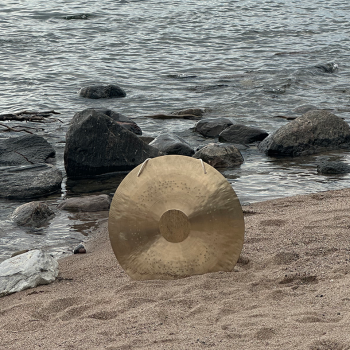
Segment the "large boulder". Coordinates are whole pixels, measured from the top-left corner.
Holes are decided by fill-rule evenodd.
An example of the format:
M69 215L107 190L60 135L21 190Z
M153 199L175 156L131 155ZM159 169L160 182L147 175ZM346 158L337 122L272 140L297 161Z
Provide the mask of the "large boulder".
M89 212L104 211L108 211L111 203L111 199L108 195L103 194L99 195L95 195L80 197L69 198L62 202L58 207L58 209L75 212Z
M147 159L159 156L160 152L156 149L146 144L133 133L127 130L110 117L98 110L91 109L87 109L74 115L69 129L66 135L66 142L64 154L64 160L66 172L68 177L87 177L112 172L130 170L143 162Z
M178 155L191 156L195 153L193 148L182 138L174 134L162 133L157 138L152 141L149 145L156 148L164 154L171 155Z
M6 139L0 140L0 165L25 165L41 163L45 163L47 159L55 157L55 151L51 145L42 137L37 135L25 135L17 137L13 137Z
M20 206L15 209L11 216L12 221L19 226L32 227L40 227L46 224L51 218L55 216L55 213L51 210L47 204L43 202L33 201Z
M325 151L350 147L350 127L344 120L329 112L324 110L312 110L283 126L263 140L257 147L268 156L298 156L319 153Z
M24 253L8 259L0 263L0 297L26 289L35 287L44 284L48 284L54 281L58 274L58 263L52 256L47 253L40 250L33 250L26 253Z
M229 126L233 124L232 121L227 118L220 117L218 118L207 118L203 119L196 123L194 130L204 136L214 138L218 136L225 129Z
M127 117L120 113L118 113L108 109L104 109L100 108L102 109L95 109L98 111L105 114L111 118L124 128L136 134L137 135L142 135L142 131L140 127L133 121Z
M222 131L219 135L219 142L227 142L241 144L247 144L252 143L257 141L261 141L267 137L268 133L261 129L247 126L240 124L233 124Z
M60 190L63 177L61 171L52 165L46 164L37 164L33 165L0 167L0 198L15 199L23 199L41 197L51 194Z
M93 86L90 86L81 88L79 92L79 96L92 99L108 98L121 97L125 97L126 93L123 89L116 85L97 85Z
M196 152L193 156L194 158L201 159L207 163L215 168L228 168L236 166L242 164L244 161L243 157L240 152L235 146L231 145L226 145L210 143Z

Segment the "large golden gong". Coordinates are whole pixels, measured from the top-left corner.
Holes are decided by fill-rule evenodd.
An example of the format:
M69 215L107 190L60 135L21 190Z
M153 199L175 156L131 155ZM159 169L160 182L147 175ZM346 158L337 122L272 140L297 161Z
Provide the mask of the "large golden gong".
M244 235L244 218L238 198L228 181L214 168L198 159L176 155L168 155L148 160L131 171L120 184L113 198L110 210L108 227L111 244L119 263L131 278L139 280L152 279L172 279L219 271L231 271L237 262L243 245Z

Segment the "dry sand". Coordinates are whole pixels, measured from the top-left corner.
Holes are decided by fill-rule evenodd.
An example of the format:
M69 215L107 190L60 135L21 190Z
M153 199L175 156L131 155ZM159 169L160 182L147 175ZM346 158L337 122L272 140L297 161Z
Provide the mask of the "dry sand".
M60 260L60 277L53 283L0 298L0 349L26 350L37 349L193 349L276 349L341 350L350 349L350 189L263 202L244 207L246 227L245 243L240 259L233 272L219 272L177 280L132 281L122 270L112 252L107 235L106 222L101 226L99 236L87 244L87 254L71 256Z

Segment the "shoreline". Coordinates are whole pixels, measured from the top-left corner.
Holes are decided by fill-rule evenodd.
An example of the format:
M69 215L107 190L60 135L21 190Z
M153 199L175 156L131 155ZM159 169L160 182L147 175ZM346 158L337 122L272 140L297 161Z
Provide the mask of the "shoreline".
M202 349L206 347L225 349L236 347L244 349L348 349L350 338L346 331L350 326L350 300L348 291L350 286L349 217L350 203L350 188L270 200L243 206L246 228L245 240L240 260L232 272L218 272L175 280L132 281L120 267L111 249L107 229L107 220L102 223L94 236L84 243L88 254L78 254L59 259L60 273L55 282L0 298L0 321L3 326L0 332L3 349L86 349L87 345L89 349Z

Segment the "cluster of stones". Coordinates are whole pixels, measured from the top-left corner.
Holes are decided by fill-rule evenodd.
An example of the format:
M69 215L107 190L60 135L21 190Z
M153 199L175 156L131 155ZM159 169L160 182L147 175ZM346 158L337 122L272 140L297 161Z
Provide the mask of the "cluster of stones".
M240 150L252 144L257 144L260 151L269 157L293 157L314 154L337 149L350 149L350 127L344 120L326 110L310 110L269 135L266 131L257 128L235 123L229 118L202 118L204 111L199 109L184 110L173 114L177 118L182 116L186 119L200 119L192 130L207 139L217 140L195 150L187 141L173 133L162 133L153 139L143 137L141 129L135 122L121 114L107 109L86 109L73 115L66 137L64 156L65 169L68 178L85 178L107 173L131 170L148 159L164 155L177 154L201 159L216 168L226 168L239 166L244 160ZM0 140L0 197L11 199L19 199L40 197L61 190L62 172L54 166L55 150L43 137L31 135ZM0 264L0 285L6 286L0 291L0 296L43 283L50 283L57 275L57 267L49 256L40 251L30 251L7 260ZM45 202L30 202L18 207L11 216L14 223L24 227L43 227L56 214ZM107 194L76 199L72 198L66 200L56 209L75 211L100 211L109 209L110 199ZM79 94L83 97L96 98L125 97L125 92L117 86L96 86L82 89ZM324 174L345 173L350 172L350 167L346 164L335 162L321 162L318 166L317 172ZM51 271L49 276L34 275L38 267L40 271ZM24 280L15 280L9 269L10 265L14 266L13 274ZM28 265L33 273L21 270L24 265ZM85 252L85 248L78 246L76 252ZM172 115L157 115L156 118L168 118ZM29 281L25 281L24 275L32 276Z

